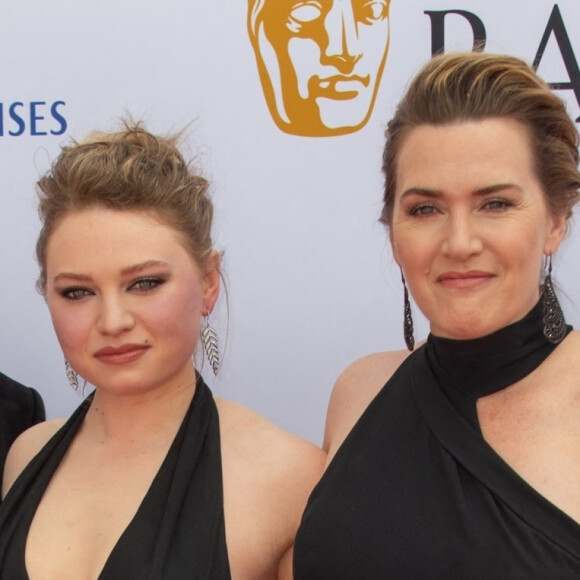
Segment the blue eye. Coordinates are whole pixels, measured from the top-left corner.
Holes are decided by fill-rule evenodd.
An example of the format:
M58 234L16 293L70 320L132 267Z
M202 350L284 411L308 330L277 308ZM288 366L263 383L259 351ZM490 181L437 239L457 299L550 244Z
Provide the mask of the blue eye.
M490 199L485 202L483 206L484 209L488 209L493 211L497 211L505 209L513 205L512 203L504 199Z
M433 214L437 211L435 207L431 204L421 204L411 208L410 215L420 217L425 216L429 216Z
M154 277L149 277L147 278L142 278L138 280L131 284L130 288L139 291L148 292L158 287L166 281L162 278Z
M66 299L74 301L79 300L87 296L92 294L88 289L81 287L68 287L59 292L61 296Z

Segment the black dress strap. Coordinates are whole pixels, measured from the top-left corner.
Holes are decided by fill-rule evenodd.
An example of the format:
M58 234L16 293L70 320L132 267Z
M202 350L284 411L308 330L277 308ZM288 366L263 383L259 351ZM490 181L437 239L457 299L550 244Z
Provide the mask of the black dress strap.
M181 580L185 578L196 580L228 580L230 576L225 534L219 424L217 409L209 389L199 376L194 398L165 459L134 517L112 551L100 575L98 580ZM24 564L24 553L27 534L36 509L49 482L80 426L90 404L90 398L78 409L64 426L32 461L14 485L0 509L0 577L12 580L28 580Z
M471 342L432 338L404 361L362 415L337 452L310 497L294 545L294 579L301 580L328 578L335 580L428 580L458 578L465 580L577 580L580 576L580 525L528 485L485 441L478 426L475 405L478 398L522 378L539 366L553 350L542 335L541 311L536 308L529 317L492 335Z

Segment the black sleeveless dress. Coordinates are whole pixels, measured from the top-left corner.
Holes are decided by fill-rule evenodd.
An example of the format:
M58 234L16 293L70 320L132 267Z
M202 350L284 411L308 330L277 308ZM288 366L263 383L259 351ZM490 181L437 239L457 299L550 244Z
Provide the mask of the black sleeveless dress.
M111 553L98 580L230 580L230 574L225 536L219 424L217 410L210 390L198 375L196 391L186 415L162 465L136 513ZM27 534L38 505L47 486L81 424L91 403L87 400L29 464L15 483L0 506L0 580L28 580L24 559Z
M296 539L294 561L295 580L374 580L580 580L580 525L528 485L493 450L482 437L475 406L477 398L500 390L529 374L556 348L543 337L540 305L536 305L526 318L489 336L477 340L457 341L430 336L426 344L410 355L367 408L331 462L322 479L311 495Z

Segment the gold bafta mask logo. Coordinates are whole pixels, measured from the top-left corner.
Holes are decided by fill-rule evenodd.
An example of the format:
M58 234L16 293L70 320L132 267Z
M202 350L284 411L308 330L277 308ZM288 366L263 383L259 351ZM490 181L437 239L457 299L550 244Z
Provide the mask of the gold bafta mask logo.
M270 112L278 127L284 132L305 136L331 136L355 132L366 124L371 114L388 52L389 38L389 0L248 0L248 30L256 57L260 79Z

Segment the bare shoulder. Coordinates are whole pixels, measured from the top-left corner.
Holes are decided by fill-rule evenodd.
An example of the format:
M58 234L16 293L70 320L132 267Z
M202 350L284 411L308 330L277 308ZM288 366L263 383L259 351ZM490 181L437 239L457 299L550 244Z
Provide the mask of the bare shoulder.
M279 573L280 561L284 562L283 569L288 569L290 558L289 553L308 498L312 489L322 475L326 454L311 442L281 429L269 421L245 407L224 399L216 398L220 421L226 533L232 576L243 579L274 578Z
M2 497L4 497L16 479L32 459L65 422L64 418L40 423L30 428L21 434L14 442L11 447L7 457L4 469Z
M323 448L328 452L328 462L332 458L352 428L370 403L407 356L409 352L405 350L399 350L372 354L359 359L344 370L338 378L332 392L328 407Z
M317 469L325 456L324 452L314 444L300 437L281 429L260 415L243 406L228 400L217 397L216 402L220 418L220 426L222 442L226 449L235 449L236 454L241 454L248 459L253 459L257 462L267 462L274 476L276 468L282 471L289 471L288 463L295 463L293 470L297 467L302 470Z

